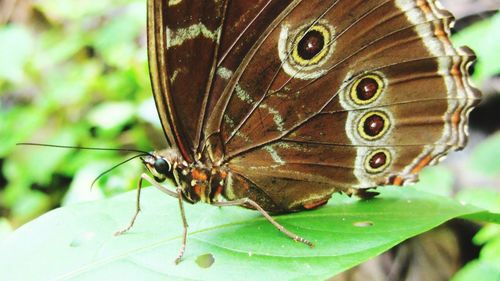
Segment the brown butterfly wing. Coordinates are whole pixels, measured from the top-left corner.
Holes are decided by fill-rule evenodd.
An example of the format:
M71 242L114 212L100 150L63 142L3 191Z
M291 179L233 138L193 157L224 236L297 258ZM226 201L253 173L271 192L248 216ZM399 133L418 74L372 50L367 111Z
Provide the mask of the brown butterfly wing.
M202 129L208 110L214 106L226 84L222 77L227 74L221 66L236 68L253 43L271 21L290 1L271 1L267 0L249 1L226 1L148 0L148 43L150 70L156 104L164 130L171 146L178 148L185 159L192 162L202 139Z
M338 191L350 192L383 184L398 184L416 180L416 174L425 166L436 162L451 149L459 149L465 145L468 113L479 98L479 93L469 85L467 69L474 59L472 52L464 48L454 49L448 38L452 16L433 1L400 0L390 1L375 0L371 1L357 0L319 1L294 1L266 27L235 69L218 69L219 76L227 81L204 126L209 154L214 163L225 163L232 173L225 195L230 199L250 197L256 200L268 210L279 212L314 207L328 199L331 193ZM318 42L318 33L322 38L322 51L312 58L297 48L308 35Z

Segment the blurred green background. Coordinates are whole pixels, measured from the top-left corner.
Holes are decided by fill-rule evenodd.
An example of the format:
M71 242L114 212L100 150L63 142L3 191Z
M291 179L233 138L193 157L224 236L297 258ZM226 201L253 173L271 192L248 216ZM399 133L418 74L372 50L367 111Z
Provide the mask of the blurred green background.
M32 142L76 146L144 149L164 148L166 144L159 123L151 93L147 64L146 41L146 0L65 1L61 0L0 0L0 240L14 229L48 211L62 205L107 197L135 188L139 175L144 170L140 161L132 161L103 176L91 190L91 182L105 170L133 155L125 153L24 146L15 146L19 142ZM480 56L474 74L475 83L486 93L483 105L473 113L471 124L471 144L466 151L452 156L443 166L425 172L430 179L448 176L453 183L454 190L444 191L452 195L463 190L471 197L483 197L485 204L500 205L500 97L499 93L500 55L500 14L485 4L484 10L478 9L477 1L443 1L457 9L459 32L453 37L457 45L470 45ZM487 259L500 259L500 228L489 225L476 239L476 244L489 244ZM475 10L467 9L466 2L474 3ZM481 263L467 272L485 267Z
M15 228L43 213L55 207L72 202L106 197L135 187L142 168L140 161L131 162L104 176L91 191L90 184L99 174L131 155L114 152L102 152L23 146L14 146L19 142L31 142L83 146L118 148L138 148L148 150L165 145L152 97L147 66L146 38L145 34L146 12L145 0L74 1L27 1L26 6L19 8L12 13L25 13L0 27L0 99L1 103L0 142L0 217L4 217L2 224Z

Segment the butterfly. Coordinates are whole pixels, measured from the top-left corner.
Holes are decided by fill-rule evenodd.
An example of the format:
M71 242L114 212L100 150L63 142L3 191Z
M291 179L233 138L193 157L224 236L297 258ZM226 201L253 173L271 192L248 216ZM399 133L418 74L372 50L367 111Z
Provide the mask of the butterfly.
M145 173L141 176L138 192L144 179L164 192L178 199L184 226L183 240L176 262L181 260L186 247L187 231L183 202L193 203L202 202L217 206L241 206L257 210L286 235L311 247L311 242L284 228L269 215L314 209L323 205L337 192L368 198L377 194L371 190L380 185L400 185L415 182L421 169L442 159L449 151L463 148L467 139L468 115L480 99L480 92L470 85L468 70L475 59L474 53L466 47L453 48L449 36L454 17L435 0L257 0L253 1L233 0L196 1L192 0L148 0L147 30L150 74L156 106L170 147L141 158L152 177ZM171 179L177 187L173 191L160 183ZM130 224L120 234L131 228L140 209L138 200L136 212Z

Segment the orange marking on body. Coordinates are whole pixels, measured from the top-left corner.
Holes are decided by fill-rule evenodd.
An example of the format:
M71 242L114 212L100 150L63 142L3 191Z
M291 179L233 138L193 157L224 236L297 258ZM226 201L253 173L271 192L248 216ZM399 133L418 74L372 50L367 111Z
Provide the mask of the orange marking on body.
M433 158L431 155L429 155L425 157L412 169L411 173L416 174L421 171L424 167L428 165L429 163Z
M195 179L201 181L206 181L207 179L207 175L203 172L199 170L195 169L193 169L191 173L194 180Z
M222 192L223 187L220 185L219 186L218 184L217 189L215 193L215 196L213 197L215 197L219 196Z
M201 186L199 185L195 185L194 187L194 191L201 199L201 191L202 193Z
M248 191L250 189L250 185L249 187L248 183L244 182L243 184L242 182L242 188L243 190Z
M200 198L205 199L206 195L205 196L206 192L207 185L203 184L201 185L200 186L200 192L202 193L199 193L204 195L201 196L200 194Z
M219 174L222 179L225 179L227 176L227 172L223 171L220 171Z

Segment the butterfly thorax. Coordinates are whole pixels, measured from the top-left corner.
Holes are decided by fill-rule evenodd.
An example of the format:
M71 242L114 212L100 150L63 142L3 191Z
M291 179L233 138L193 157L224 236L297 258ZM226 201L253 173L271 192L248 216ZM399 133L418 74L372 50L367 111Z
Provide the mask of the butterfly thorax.
M159 151L153 152L148 156L142 158L144 164L154 177L156 181L160 183L166 180L171 180L180 190L182 194L182 198L187 202L194 204L200 201L207 203L211 203L218 200L222 193L225 179L227 174L223 169L212 167L200 162L189 163L182 158L177 150L171 149Z

